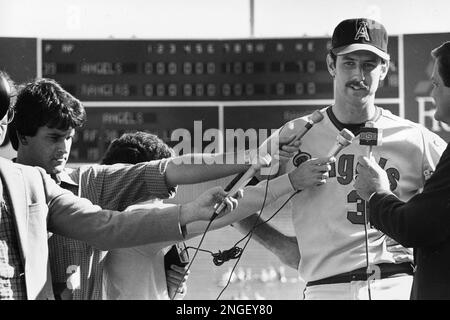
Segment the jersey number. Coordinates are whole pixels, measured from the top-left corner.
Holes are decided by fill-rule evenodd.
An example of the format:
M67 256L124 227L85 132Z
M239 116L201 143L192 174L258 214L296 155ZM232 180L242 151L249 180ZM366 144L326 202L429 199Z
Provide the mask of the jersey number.
M360 224L364 225L365 221L366 203L357 193L356 190L353 190L348 194L347 199L348 203L356 203L356 210L358 211L348 211L347 214L347 219L353 224Z

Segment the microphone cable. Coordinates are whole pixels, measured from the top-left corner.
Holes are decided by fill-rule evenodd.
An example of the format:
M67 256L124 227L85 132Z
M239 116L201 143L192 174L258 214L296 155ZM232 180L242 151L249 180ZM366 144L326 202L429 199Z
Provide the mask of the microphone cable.
M264 221L259 223L255 222L255 223L249 232L234 245L233 248L229 249L234 251L239 250L239 255L230 273L230 275L226 284L219 294L216 300L219 300L221 296L228 286L231 281L232 276L242 256L252 236L255 229L261 225L267 223L281 211L285 206L292 198L302 190L298 190L289 196L289 198L282 204L280 208L275 211L268 219ZM243 241L248 238L244 245L242 249L236 246ZM263 207L258 215L258 219L262 213L265 206L265 203L263 203ZM264 202L265 202L266 198L265 197Z
M173 300L176 296L183 280L187 273L190 269L199 251L208 252L212 255L216 262L215 263L216 265L220 265L229 260L234 259L238 256L240 256L241 252L235 250L230 253L231 249L223 253L219 251L219 253L215 254L207 250L201 249L201 245L202 245L206 235L210 228L212 223L218 216L215 212L215 208L207 225L197 246L195 247L186 247L183 251L190 249L195 249L195 252L182 277L178 284L174 294L170 299ZM238 181L241 175L239 173L232 181L229 185L234 182ZM263 205L264 206L266 199L267 195L268 181L267 182Z
M192 259L189 264L184 273L182 278L179 282L175 293L171 299L172 300L174 299L183 280L187 273L190 269L199 251L205 251L211 253L214 259L213 260L216 265L221 265L226 261L240 257L241 253L240 248L234 248L221 252L215 254L211 252L206 250L200 249L206 235L212 223L218 216L214 209L213 213L206 227L198 244L195 248L195 252ZM235 183L242 177L244 173L235 176L225 189L225 191L230 191ZM264 198L263 204L262 208L264 208L267 196L269 177L267 180ZM194 247L188 247L183 250L187 250L189 248L194 249ZM271 171L268 175L270 176Z
M187 273L190 269L199 251L210 253L213 257L213 263L217 266L222 265L223 263L232 259L237 259L226 285L222 290L216 300L218 300L229 284L234 271L247 245L250 240L254 230L256 227L269 221L285 206L292 197L300 191L300 189L292 194L274 214L266 221L259 224L255 224L249 232L230 249L216 253L206 250L200 248L209 229L212 223L217 216L214 211L212 216L195 250L193 257L184 273L182 278L178 284L177 289L171 299L174 299L183 280ZM258 218L260 217L264 209L267 196L269 180L272 172L270 171L266 182L264 198ZM248 237L247 241L242 249L236 246L241 242ZM230 182L229 186L238 181L242 174L237 176ZM280 134L286 125L285 123L279 130ZM194 249L194 247L187 247L183 250ZM225 188L226 192L227 188Z
M365 241L365 245L366 267L367 285L368 291L368 296L369 300L372 300L371 293L370 277L371 275L369 277L369 265L370 267L369 260L369 246L368 248L369 240L367 227L368 223L367 214L368 208L368 204L369 203L365 202L364 222Z
M374 123L373 121L367 121L364 126L359 128L359 132L358 132L360 139L360 146L368 146L368 153L367 155L370 160L373 156L372 149L373 145L378 145L378 129L375 129ZM371 292L371 286L370 282L372 274L370 266L369 255L369 246L368 225L369 223L367 214L369 209L368 201L362 200L364 203L364 210L363 215L365 251L366 269L366 278L368 295L368 299L372 301ZM366 136L362 136L363 132L366 134L372 134L367 137ZM373 134L375 134L375 144L373 144ZM375 132L371 131L375 130Z
M292 198L292 197L297 194L302 190L297 190L289 196L289 198L282 204L280 208L273 213L268 219L264 221L259 223L255 222L255 223L250 230L244 237L237 241L233 247L227 250L221 251L214 253L211 251L200 248L208 231L210 227L216 216L211 219L206 227L198 244L197 247L188 246L182 251L190 249L196 249L192 259L189 264L184 274L183 273L183 278L191 267L199 251L209 253L213 257L213 261L214 265L219 266L228 261L233 259L237 259L237 260L230 274L230 276L225 286L219 294L219 296L215 299L218 300L222 294L226 289L231 281L231 278L236 267L247 245L250 240L254 230L261 225L267 223L277 215L285 206ZM268 178L266 183L264 197L260 212L257 217L261 216L265 207L266 199L267 201L268 186L270 178ZM238 244L245 240L247 238L248 238L243 248L238 247ZM179 287L180 287L182 280L178 283L178 287L172 299L176 296Z
M239 250L239 254L235 263L230 273L230 275L225 286L224 287L220 292L216 299L217 300L219 300L224 291L226 290L230 282L235 269L242 256L242 254L246 247L253 233L256 223L254 225L247 234L236 243L235 244L230 250L236 251L237 245L241 242L246 238L248 237L248 238L243 248ZM260 217L265 207L265 205L267 198L268 187L270 178L270 174L266 182L264 197L262 205L259 213L257 217Z

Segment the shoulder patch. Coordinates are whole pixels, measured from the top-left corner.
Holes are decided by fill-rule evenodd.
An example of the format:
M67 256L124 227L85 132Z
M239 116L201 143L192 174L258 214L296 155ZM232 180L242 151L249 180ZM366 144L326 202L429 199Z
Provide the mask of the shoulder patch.
M292 161L294 166L297 167L308 160L309 160L311 159L311 155L305 152L302 152L300 149L299 152L294 156Z

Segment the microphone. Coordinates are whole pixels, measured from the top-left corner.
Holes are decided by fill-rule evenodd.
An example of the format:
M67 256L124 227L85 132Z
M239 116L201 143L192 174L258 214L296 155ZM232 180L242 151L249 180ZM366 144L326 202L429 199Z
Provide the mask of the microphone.
M4 75L2 71L0 71L0 119L2 119L7 112L9 108L10 104L10 99L11 89L7 79Z
M294 139L289 144L289 145L298 140L302 138L313 126L315 124L323 120L324 117L322 113L318 110L316 110L311 116L307 122L304 127L300 128L300 129L296 134ZM281 144L280 147L282 146Z
M324 118L323 114L318 110L315 110L310 116L308 120L303 127L300 128L295 134L293 139L288 143L278 143L278 149L281 149L282 146L286 146L286 145L290 146L294 144L294 142L300 140L306 135L313 126L315 124L323 120ZM267 144L273 144L270 138L269 138L257 149L260 150L267 150ZM242 172L237 178L240 178L243 174ZM280 133L283 130L284 126L280 129ZM275 138L279 138L278 134L277 136L276 134ZM276 152L279 150L275 151Z
M367 121L365 125L365 127L361 128L360 135L360 145L367 146L369 146L368 155L369 158L372 158L372 150L373 146L380 146L382 143L382 130L377 128L375 128L375 123L372 121Z
M342 149L346 147L352 143L352 141L355 137L353 133L347 129L343 129L339 134L336 139L337 141L336 143L329 152L328 155L331 157L335 157Z
M244 174L239 174L226 186L225 191L228 191L227 196L234 196L241 188L245 187L255 174L264 166L269 166L271 162L271 156L267 152L263 157L259 158L257 162L250 167ZM224 199L220 204L218 204L213 214L211 219L214 219L218 215L226 208L225 201Z

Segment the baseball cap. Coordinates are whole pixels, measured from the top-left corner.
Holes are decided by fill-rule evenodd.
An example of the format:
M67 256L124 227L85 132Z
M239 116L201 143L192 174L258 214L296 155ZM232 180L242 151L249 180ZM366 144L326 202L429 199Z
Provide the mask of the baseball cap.
M334 30L332 37L332 47L331 51L336 55L341 55L360 50L371 51L383 59L389 60L390 56L387 52L388 36L385 27L380 23L374 20L363 18L359 18L357 19L348 19L339 23Z

